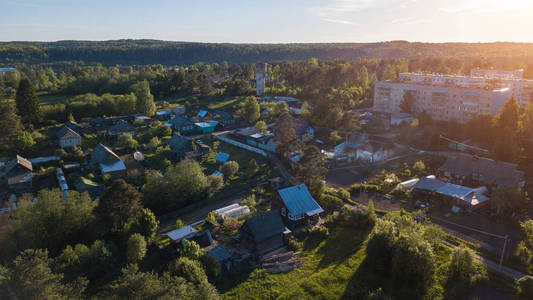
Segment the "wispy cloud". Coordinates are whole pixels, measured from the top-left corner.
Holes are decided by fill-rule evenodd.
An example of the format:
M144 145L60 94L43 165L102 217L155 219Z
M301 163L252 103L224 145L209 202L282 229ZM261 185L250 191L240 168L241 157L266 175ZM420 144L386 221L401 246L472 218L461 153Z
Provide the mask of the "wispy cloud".
M323 18L322 20L333 23L349 25L354 25L357 23L350 21L341 19Z
M309 8L310 12L318 17L322 20L328 22L340 24L351 25L357 24L350 19L354 17L354 14L362 11L373 6L378 0L333 0L326 4L319 6Z
M393 24L410 25L415 25L419 24L428 23L429 21L428 19L424 19L418 18L409 17L407 18L402 18L394 19L390 22Z
M503 1L499 0L470 0L464 1L457 1L457 4L439 8L440 11L453 14L458 13L468 12L487 13L499 13L507 11L517 10L524 9L533 8L533 1L515 0L507 0Z

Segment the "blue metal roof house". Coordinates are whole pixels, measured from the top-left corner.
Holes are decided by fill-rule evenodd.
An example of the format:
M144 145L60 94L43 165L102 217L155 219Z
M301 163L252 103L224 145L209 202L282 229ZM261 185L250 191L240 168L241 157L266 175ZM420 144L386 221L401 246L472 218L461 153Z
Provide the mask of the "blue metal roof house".
M312 220L317 218L319 214L323 213L324 211L311 195L305 184L298 185L279 190L274 195L271 201L271 210L278 210L285 221L291 225L297 225L302 223L307 220Z

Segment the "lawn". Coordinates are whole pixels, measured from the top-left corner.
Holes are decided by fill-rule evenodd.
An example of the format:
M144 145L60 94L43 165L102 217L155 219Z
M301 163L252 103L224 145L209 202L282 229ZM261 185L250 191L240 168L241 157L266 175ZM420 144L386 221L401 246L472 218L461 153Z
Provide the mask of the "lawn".
M54 95L44 94L40 94L38 95L41 105L50 105L65 104L67 103L69 99L73 98L72 96L64 95Z
M225 100L208 104L208 108L212 110L220 109L224 109L225 108L230 107L242 101L243 98L233 98L231 99Z
M268 274L262 269L256 269L242 282L223 293L223 299L338 299L350 296L344 293L350 292L350 285L356 272L366 257L364 243L366 235L348 228L338 228L327 240L317 241L310 238L304 242L304 248L300 256L304 264L297 269L285 274Z

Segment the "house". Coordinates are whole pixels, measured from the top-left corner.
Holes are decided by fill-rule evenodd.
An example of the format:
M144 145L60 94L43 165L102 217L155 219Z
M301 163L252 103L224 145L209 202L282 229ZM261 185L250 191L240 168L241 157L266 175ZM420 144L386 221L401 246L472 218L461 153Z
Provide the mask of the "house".
M337 162L343 162L350 163L356 160L357 156L357 148L361 146L367 139L369 135L362 133L364 134L354 134L349 136L346 140L340 144L334 147L334 157Z
M226 153L220 152L218 152L215 158L217 163L224 163L228 161L230 157L230 155Z
M376 136L370 136L367 140L356 149L356 159L362 161L370 163L375 163L383 161L393 155L393 150L394 144L387 139Z
M185 115L186 113L186 108L183 106L179 106L172 108L171 111L174 115Z
M303 142L307 142L313 140L314 136L314 130L310 125L308 121L301 119L295 119L297 118L293 119L293 126L296 134Z
M406 113L392 113L390 116L390 125L393 126L404 124L404 123L409 124L413 121L414 118L413 115Z
M83 126L74 121L70 121L69 119L64 125L64 126L69 128L78 133L83 129Z
M114 177L119 177L125 175L126 167L123 161L112 151L107 147L100 143L95 148L91 153L90 158L90 163L99 167L103 175L108 174Z
M101 197L105 194L105 187L103 184L99 184L91 180L84 177L80 177L80 179L76 182L74 184L75 189L80 193L87 192L92 199L98 199Z
M188 138L179 134L176 134L172 136L172 138L166 143L170 146L171 152L172 152L176 155L177 159L181 159L185 157L185 153L186 153L192 149L192 143L191 139Z
M211 113L210 113L206 110L200 110L194 117L194 119L198 122L205 122L210 120L211 118Z
M172 111L170 110L162 110L164 111L160 111L156 112L155 116L154 116L157 120L162 121L168 121L171 117Z
M15 158L7 162L5 169L5 176L9 187L15 189L22 189L31 188L32 185L33 175L32 173L33 169L32 163L28 160L18 155L17 154Z
M304 221L316 219L324 211L311 195L305 184L298 185L278 190L273 196L271 200L271 210L279 211L283 219L289 224L293 225L302 224Z
M80 147L81 147L81 136L76 132L70 128L66 126L63 126L56 134L57 139L58 137L60 147L63 148L71 148L75 146Z
M493 189L501 187L523 187L525 184L523 171L519 171L516 164L509 163L481 157L459 153L448 156L447 160L439 169L439 175L449 179L451 182L463 185L485 185Z
M101 117L96 117L98 118L92 118L89 120L89 124L93 127L103 127L107 126L112 125L112 121L109 119Z
M271 152L276 152L276 144L274 140L274 134L272 133L263 133L257 132L246 137L246 143L252 146Z
M437 196L444 200L448 201L453 206L458 206L470 210L481 207L490 199L484 195L488 190L484 187L472 188L436 180L434 176L428 176L422 178L415 183L412 187L415 192L425 195Z
M118 120L116 123L107 130L107 134L110 136L118 136L124 134L129 134L133 136L134 135L134 131L127 121L123 120Z
M283 232L284 234L285 228L282 219L278 211L271 211L265 214L253 217L245 221L239 230L240 231L241 245L242 247L256 252L260 255L262 255L279 248L284 245Z
M192 236L196 233L197 233L197 230L193 227L189 225L186 226L182 228L173 230L169 232L165 233L170 239L176 243L180 243L182 239Z
M232 264L232 256L223 246L219 245L218 245L207 251L207 254L211 256L227 271L231 270Z
M169 122L173 128L175 130L183 134L192 133L195 129L194 122L193 124L190 120L183 116L176 116L172 118Z
M298 165L298 163L303 156L304 158L304 154L301 152L290 152L288 156L289 163L292 169L296 168Z
M134 115L134 122L136 122L141 123L147 125L145 124L150 124L152 122L152 118L146 116L141 114L136 114L138 115Z
M232 113L225 111L216 111L214 114L214 115L213 119L220 122L221 125L225 127L230 126L232 126L236 124L236 120L233 113Z
M213 132L215 131L215 127L220 123L216 121L210 121L208 122L202 122L194 123L196 130L201 133L208 133Z

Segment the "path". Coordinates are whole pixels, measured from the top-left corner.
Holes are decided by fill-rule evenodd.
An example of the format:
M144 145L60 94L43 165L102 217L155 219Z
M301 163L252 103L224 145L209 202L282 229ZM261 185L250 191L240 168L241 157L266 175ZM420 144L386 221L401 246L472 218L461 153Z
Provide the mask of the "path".
M488 268L492 269L492 270L507 276L515 279L519 279L525 276L524 274L514 269L505 266L501 266L497 263L493 261L483 257L476 254L474 254L474 258ZM458 246L453 244L446 241L444 241L441 243L453 249L457 248Z
M276 165L282 176L285 180L289 182L293 185L297 185L298 183L290 174L286 169L282 162L276 157L278 156L269 153L268 156L272 162Z

